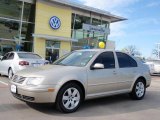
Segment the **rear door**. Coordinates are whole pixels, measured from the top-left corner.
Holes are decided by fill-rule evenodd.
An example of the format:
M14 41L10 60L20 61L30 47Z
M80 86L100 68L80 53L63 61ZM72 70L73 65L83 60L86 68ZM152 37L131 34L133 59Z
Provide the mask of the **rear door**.
M137 63L133 58L126 54L121 52L116 52L118 62L119 66L118 72L117 73L119 77L119 84L117 84L117 88L120 90L126 89L130 89L131 86L134 80L137 75L138 71L138 67Z

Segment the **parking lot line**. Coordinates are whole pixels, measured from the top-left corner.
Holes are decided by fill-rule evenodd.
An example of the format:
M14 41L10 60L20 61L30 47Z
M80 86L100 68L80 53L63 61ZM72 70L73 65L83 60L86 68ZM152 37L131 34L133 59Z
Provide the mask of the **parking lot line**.
M8 84L4 82L0 81L0 83L4 84L4 85L8 86Z

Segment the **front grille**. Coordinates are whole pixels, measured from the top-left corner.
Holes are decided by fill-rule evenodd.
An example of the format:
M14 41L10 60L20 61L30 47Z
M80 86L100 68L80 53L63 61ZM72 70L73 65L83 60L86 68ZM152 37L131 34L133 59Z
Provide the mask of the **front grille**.
M22 95L22 98L27 101L34 101L36 99L34 97L26 96Z
M32 102L36 99L33 97L27 96L18 94L12 93L15 98L16 96L16 98L21 100L24 101L28 101Z
M23 84L23 82L24 82L26 78L24 77L19 76L15 75L14 74L12 81L16 83Z

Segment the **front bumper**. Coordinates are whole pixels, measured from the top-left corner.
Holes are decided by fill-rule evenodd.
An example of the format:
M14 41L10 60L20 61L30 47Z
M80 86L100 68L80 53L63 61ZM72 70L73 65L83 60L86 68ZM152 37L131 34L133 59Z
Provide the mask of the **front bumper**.
M20 86L16 84L10 83L10 88L11 86L11 85L15 85L17 90L16 89L16 93L11 92L14 97L20 100L25 102L40 103L54 103L56 99L56 91L49 91L47 90L52 87L49 86L48 87L44 86L47 88L42 87L44 88L32 88ZM53 89L55 87L53 86L52 86Z

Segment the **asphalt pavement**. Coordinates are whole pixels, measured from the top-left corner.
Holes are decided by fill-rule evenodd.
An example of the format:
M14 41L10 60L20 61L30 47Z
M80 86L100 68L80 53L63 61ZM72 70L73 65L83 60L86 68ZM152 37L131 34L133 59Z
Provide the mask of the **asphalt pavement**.
M153 76L152 78L152 82L151 87L148 88L144 99L140 101L131 100L128 95L121 95L108 97L97 99L86 101L85 101L77 112L69 114L63 114L58 112L55 108L54 104L27 104L16 99L12 96L9 89L8 82L9 81L6 77L2 76L4 77L0 77L0 120L76 120L109 120L160 120L160 76Z

